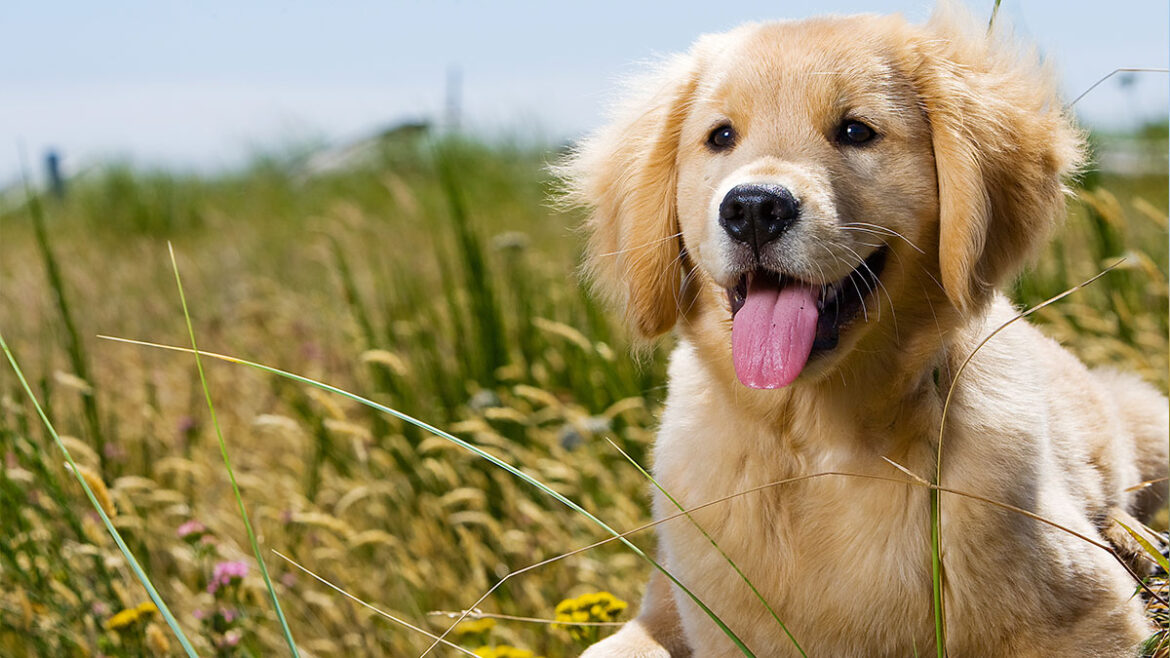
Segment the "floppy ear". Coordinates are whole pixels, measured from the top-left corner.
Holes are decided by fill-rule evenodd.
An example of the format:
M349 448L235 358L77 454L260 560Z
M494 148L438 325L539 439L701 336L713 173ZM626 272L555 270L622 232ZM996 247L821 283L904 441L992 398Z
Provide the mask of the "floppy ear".
M568 200L591 209L586 225L589 235L587 266L595 287L607 297L624 305L627 322L644 338L653 338L670 330L679 314L681 280L684 264L677 209L677 154L681 128L698 82L693 57L680 55L648 79L637 82L644 97L632 101L610 124L583 142L560 170L565 178Z
M1023 52L996 30L989 34L986 26L950 3L942 3L918 40L919 55L915 83L931 127L939 194L939 263L943 287L951 303L963 312L979 305L1043 243L1054 223L1064 215L1065 181L1083 162L1083 139L1058 96L1052 71L1032 52Z

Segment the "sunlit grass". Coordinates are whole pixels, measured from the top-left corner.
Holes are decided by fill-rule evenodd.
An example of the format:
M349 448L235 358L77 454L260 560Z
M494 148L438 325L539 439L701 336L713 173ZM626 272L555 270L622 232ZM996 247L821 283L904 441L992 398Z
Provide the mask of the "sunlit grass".
M267 161L248 171L209 180L121 171L77 181L64 203L45 203L43 240L38 241L28 206L0 217L0 309L0 326L29 375L29 384L73 450L79 466L101 473L118 515L111 520L200 654L281 655L289 650L261 578L244 577L240 587L241 634L235 646L217 650L205 614L219 603L205 582L213 563L244 559L251 544L218 451L196 369L190 357L94 342L99 333L177 344L189 342L164 243L170 238L184 263L183 280L199 344L324 381L420 419L500 458L619 531L640 527L649 520L647 480L602 439L609 437L639 463L646 463L664 385L663 349L638 363L628 357L624 334L574 279L580 245L576 217L556 215L545 205L553 183L541 167L554 155L527 148L452 142L437 150L423 143L390 144L375 162L346 171L308 177L295 166ZM614 541L500 582L506 575L606 538L594 522L443 438L357 403L242 368L215 365L205 372L240 490L261 546L276 548L323 578L438 637L450 624L426 613L482 606L490 613L551 618L558 601L603 589L636 603L650 568ZM7 368L0 371L0 519L0 655L29 656L91 651L127 655L105 621L143 601L129 562L101 529L95 510L31 408L29 398ZM1059 238L1013 289L1020 306L1032 306L1088 278L1123 255L1123 268L1031 318L1092 364L1131 368L1166 390L1166 178L1097 177L1088 179ZM271 581L300 647L317 655L418 655L435 641L365 608L342 605L331 590L289 565L273 561ZM553 658L579 650L567 631L500 620L488 639ZM176 534L191 519L207 526L215 544L190 544ZM53 295L65 292L77 347ZM45 274L46 245L57 261L57 274ZM82 354L90 370L79 373L73 353ZM96 435L86 405L97 408Z

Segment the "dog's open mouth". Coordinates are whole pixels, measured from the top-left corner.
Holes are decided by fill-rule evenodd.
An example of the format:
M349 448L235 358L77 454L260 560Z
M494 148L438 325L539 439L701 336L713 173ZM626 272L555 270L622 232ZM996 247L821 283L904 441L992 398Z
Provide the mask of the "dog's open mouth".
M792 383L815 354L832 350L837 346L842 331L863 311L867 297L875 292L886 257L886 247L874 252L855 270L833 285L813 284L763 269L746 272L735 287L727 290L733 321L732 340L734 364L738 378L745 386L764 389L780 388Z

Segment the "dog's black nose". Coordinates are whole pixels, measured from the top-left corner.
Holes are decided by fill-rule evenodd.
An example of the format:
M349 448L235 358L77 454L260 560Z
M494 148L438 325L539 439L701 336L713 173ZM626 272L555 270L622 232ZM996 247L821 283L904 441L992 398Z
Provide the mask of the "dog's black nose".
M749 184L735 186L726 195L719 208L719 223L733 239L752 246L756 252L768 243L780 236L799 215L799 203L787 189L778 185Z

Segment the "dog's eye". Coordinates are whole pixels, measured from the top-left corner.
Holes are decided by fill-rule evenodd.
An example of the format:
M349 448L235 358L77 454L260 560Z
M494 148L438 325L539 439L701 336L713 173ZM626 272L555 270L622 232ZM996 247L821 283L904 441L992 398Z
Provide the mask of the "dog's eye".
M735 131L729 124L722 124L714 129L709 135L707 141L707 146L714 151L722 151L727 150L734 146L736 135Z
M842 144L857 145L863 144L872 140L876 135L875 131L867 125L858 121L845 121L840 128L838 139Z

